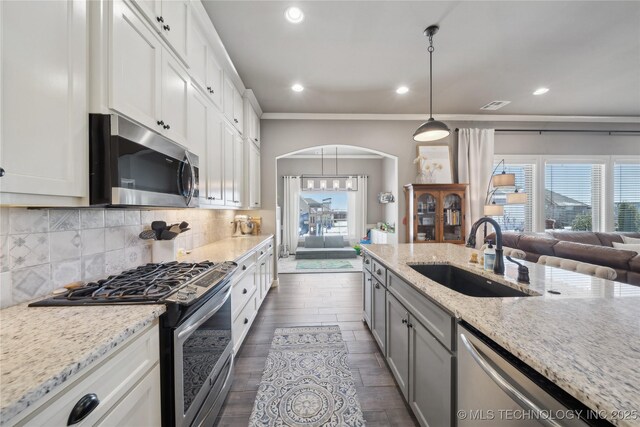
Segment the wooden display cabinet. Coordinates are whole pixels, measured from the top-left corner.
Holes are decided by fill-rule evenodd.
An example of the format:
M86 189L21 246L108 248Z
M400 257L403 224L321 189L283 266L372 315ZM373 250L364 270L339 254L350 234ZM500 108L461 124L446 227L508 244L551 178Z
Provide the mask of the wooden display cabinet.
M465 200L468 184L408 184L404 186L406 202L406 242L411 243L443 243L464 244L466 239L465 220Z

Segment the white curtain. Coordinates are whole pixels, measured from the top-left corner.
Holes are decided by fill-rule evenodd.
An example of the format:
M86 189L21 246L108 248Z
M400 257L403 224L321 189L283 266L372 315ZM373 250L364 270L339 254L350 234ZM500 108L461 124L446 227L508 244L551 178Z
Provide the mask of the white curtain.
M288 246L289 252L294 253L297 247L299 230L300 198L300 188L301 182L299 176L284 176L284 194L283 225L283 239L282 244Z
M487 188L493 170L494 154L494 129L459 129L458 136L458 182L469 184L466 200L466 219L465 224L466 232L469 233L472 224L483 216L484 206ZM481 240L477 241L482 244Z
M357 176L357 191L348 191L348 201L347 222L349 238L352 244L359 242L362 237L366 235L367 219L367 182L368 178L365 176Z

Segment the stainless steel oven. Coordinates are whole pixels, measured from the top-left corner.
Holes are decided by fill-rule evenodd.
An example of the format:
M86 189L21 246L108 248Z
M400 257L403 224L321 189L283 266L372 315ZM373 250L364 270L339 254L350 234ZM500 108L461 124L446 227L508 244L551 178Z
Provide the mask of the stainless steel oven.
M176 426L189 426L212 425L231 385L233 369L233 352L231 302L231 282L228 281L218 293L195 311L182 323L172 330L173 352L174 417Z
M198 184L199 166L198 156L179 145L154 132L117 115L90 114L90 180L90 205L181 207L197 207L199 192Z

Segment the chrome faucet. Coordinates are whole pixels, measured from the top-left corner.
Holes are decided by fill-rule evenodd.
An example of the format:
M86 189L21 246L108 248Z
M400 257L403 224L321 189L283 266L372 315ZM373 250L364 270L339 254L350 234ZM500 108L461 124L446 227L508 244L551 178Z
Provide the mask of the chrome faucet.
M475 248L476 244L476 234L479 226L484 223L487 222L491 224L495 230L496 236L495 260L494 267L494 274L504 275L505 269L502 245L502 233L499 224L493 219L489 217L482 217L472 225L469 237L468 237L466 245L468 247Z

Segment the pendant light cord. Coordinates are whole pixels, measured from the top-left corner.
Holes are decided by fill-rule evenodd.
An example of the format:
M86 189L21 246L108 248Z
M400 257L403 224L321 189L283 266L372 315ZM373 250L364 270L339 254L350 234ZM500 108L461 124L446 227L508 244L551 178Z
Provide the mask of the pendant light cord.
M432 57L434 49L433 44L433 33L428 36L429 40L429 45L428 49L429 53L429 60L430 64L429 73L429 90L430 98L429 102L430 114L430 119L432 119L433 118L432 113L432 102L433 98L432 87L432 74L433 76L432 67Z

